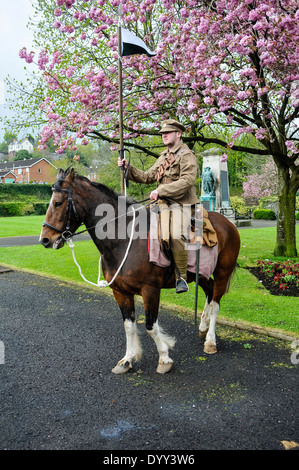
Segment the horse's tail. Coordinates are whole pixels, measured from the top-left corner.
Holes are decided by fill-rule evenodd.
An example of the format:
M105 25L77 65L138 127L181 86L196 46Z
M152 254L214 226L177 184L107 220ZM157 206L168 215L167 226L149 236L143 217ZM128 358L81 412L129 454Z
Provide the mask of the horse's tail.
M236 269L238 266L237 261L232 272L227 282L225 294L227 294L229 291L232 281L233 278L235 274L236 270Z

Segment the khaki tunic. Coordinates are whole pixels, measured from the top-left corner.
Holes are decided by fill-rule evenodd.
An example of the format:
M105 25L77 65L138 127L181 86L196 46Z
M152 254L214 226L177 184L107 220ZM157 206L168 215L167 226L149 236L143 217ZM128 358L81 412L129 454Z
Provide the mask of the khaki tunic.
M194 154L187 145L180 141L180 143L172 150L175 160L165 172L161 180L158 184L158 189L159 197L164 198L164 197L169 198L176 202L183 204L193 204L198 203L198 199L196 195L195 182L198 175L198 163ZM167 155L168 151L165 150L150 169L146 171L139 170L135 167L130 165L128 173L128 179L140 183L150 184L156 182L157 171Z

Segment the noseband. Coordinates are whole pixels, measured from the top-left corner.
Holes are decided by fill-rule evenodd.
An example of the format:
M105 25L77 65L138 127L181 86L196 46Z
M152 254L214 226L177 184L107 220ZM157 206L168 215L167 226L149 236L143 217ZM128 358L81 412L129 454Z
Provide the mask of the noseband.
M79 219L73 198L73 188L71 184L63 178L59 178L54 184L51 189L54 192L66 192L68 195L66 211L65 216L65 229L60 229L52 225L45 221L43 223L43 227L45 226L57 232L62 234L61 237L66 241L72 236L72 232L70 230L70 224L72 213L76 218L78 222ZM69 189L65 189L60 186L64 181L70 185Z

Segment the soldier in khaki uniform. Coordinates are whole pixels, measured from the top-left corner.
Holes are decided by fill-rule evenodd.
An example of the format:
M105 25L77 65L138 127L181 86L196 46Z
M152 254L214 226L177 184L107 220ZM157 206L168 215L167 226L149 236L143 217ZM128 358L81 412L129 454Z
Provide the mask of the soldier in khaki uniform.
M128 171L128 178L135 182L149 184L157 181L158 185L157 189L151 192L150 197L153 200L167 198L171 203L172 226L171 235L171 246L175 262L181 277L177 277L176 288L177 293L185 292L189 290L187 282L187 262L188 254L186 249L187 227L190 223L190 217L186 217L182 216L182 205L190 207L198 202L194 185L198 174L198 163L194 154L189 148L181 139L182 134L185 130L185 127L174 119L169 119L162 122L162 126L160 132L166 148L153 166L148 171L142 171L130 165ZM117 164L127 169L128 161L119 159ZM161 210L165 209L162 204Z

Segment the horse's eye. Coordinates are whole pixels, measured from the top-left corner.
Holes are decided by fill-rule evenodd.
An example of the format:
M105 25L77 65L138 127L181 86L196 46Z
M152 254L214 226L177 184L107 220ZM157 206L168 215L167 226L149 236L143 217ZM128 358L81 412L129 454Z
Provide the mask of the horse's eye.
M61 206L62 204L62 202L55 202L54 205L55 208Z

